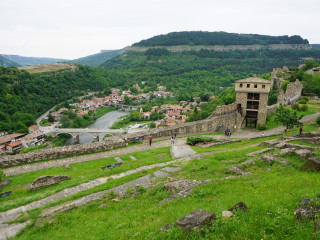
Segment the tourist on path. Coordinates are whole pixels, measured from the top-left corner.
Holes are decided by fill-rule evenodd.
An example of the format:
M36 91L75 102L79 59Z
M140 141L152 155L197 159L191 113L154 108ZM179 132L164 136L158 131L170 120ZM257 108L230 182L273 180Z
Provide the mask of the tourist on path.
M303 131L303 128L301 126L299 130L299 135L301 135Z
M173 135L171 138L171 144L174 144L175 143L175 139Z
M149 143L151 147L152 141L152 139L150 135L149 139Z

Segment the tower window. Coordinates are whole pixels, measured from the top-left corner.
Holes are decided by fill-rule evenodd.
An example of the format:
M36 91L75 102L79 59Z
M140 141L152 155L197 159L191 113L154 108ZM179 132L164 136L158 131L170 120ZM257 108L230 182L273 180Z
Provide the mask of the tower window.
M254 88L257 88L257 84L254 84Z
M262 88L265 89L265 85L263 83Z
M247 88L250 88L250 84L247 84Z
M241 89L243 86L243 84L241 82L239 86L240 86Z

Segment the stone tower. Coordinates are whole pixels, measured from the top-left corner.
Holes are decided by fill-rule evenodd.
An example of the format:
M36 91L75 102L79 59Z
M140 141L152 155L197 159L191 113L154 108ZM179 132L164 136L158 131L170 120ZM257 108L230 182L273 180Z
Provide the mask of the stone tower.
M252 77L245 79L239 80L235 82L236 102L241 105L241 109L244 119L242 123L241 127L255 127L259 124L265 124L267 115L268 96L271 86L271 81L256 77Z

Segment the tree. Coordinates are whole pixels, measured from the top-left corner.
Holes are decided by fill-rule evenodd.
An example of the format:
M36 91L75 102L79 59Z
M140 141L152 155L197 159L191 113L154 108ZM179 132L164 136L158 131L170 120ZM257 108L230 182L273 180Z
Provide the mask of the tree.
M288 129L291 129L295 127L293 126L300 126L302 122L298 121L304 116L302 115L299 117L297 114L297 112L289 108L286 108L286 106L282 104L281 104L277 110L276 113L275 121L281 123L286 127L285 131L286 133Z
M129 105L130 105L131 101L131 100L126 94L124 97L124 104Z

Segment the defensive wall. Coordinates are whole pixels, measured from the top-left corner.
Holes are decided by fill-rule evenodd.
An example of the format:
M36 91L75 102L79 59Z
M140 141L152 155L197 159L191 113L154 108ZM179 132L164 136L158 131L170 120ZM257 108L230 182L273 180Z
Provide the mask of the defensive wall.
M240 122L242 121L242 115L237 111L230 112L227 112L221 116L221 111L219 116L212 116L208 119L166 127L156 128L144 131L118 136L109 137L104 141L86 144L65 146L53 148L43 149L23 154L4 156L0 157L0 168L9 167L43 160L54 159L72 156L109 150L127 145L127 143L135 141L137 138L142 139L148 139L150 135L153 138L167 137L175 134L180 135L192 134L210 132L223 131L227 127L231 129ZM233 109L232 107L227 105L225 109Z

